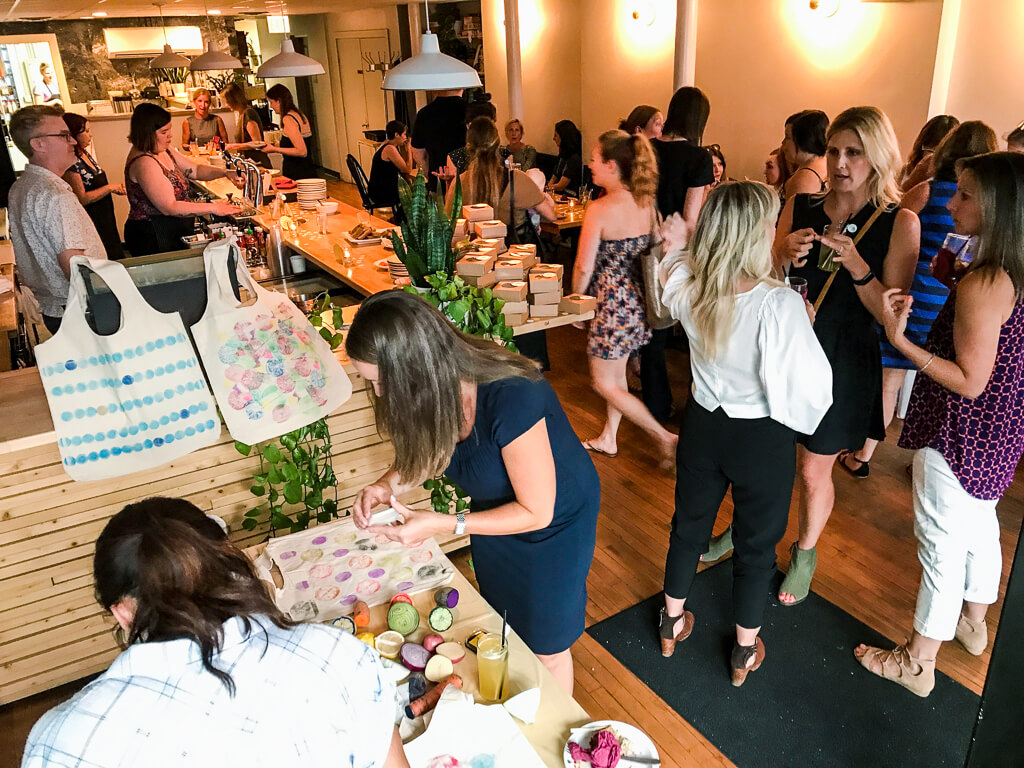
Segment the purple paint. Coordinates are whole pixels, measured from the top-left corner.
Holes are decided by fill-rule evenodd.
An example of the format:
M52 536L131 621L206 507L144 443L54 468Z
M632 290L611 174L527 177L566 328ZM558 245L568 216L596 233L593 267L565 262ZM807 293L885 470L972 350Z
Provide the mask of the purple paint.
M303 590L308 589L310 585L309 585L308 581L303 580L298 583L297 586L298 589Z
M280 559L285 560L293 558L298 553L295 551L289 551L281 554Z
M338 583L346 581L351 578L351 572L343 572L338 574L335 578Z
M409 581L404 581L397 584L396 586L399 591L403 591L408 589L414 586L414 583Z
M346 606L351 605L357 601L357 595L349 595L342 600L341 599L341 604L346 605Z
M385 574L385 570L380 568L376 568L368 572L368 576L371 578L380 578Z
M333 557L342 557L348 554L349 550L344 548L333 551Z
M311 543L315 545L319 545L324 544L327 540L325 536L318 536L313 539Z

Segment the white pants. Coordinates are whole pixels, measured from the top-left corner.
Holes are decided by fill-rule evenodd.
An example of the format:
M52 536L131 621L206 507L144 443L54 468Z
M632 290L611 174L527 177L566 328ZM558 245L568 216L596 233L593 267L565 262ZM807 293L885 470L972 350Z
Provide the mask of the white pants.
M998 521L995 512L997 501L977 499L966 492L942 455L934 449L924 448L915 453L913 468L913 496L918 554L923 570L916 608L914 626L917 633L931 639L945 641L953 639L964 601L991 605L997 600L1002 564Z

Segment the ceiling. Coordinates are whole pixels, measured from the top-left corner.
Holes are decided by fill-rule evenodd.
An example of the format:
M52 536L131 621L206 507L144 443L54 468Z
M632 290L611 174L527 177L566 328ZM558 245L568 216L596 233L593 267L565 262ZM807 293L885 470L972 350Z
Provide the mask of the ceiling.
M94 13L104 13L109 17L156 17L158 12L151 1L143 0L0 0L0 21L19 21L53 19L76 20L83 18L94 18ZM219 10L223 16L237 16L247 14L281 13L300 14L322 13L326 11L324 0L160 0L164 2L163 13L168 16L204 15L208 10ZM330 11L338 11L395 4L395 0L333 0Z

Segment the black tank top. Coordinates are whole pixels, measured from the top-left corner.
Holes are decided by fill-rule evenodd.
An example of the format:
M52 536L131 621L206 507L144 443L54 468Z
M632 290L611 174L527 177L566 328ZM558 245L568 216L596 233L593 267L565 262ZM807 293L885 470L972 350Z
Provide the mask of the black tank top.
M400 173L397 166L382 157L384 150L389 144L385 144L378 148L372 159L368 185L369 195L375 206L382 207L392 206L398 204L398 182Z

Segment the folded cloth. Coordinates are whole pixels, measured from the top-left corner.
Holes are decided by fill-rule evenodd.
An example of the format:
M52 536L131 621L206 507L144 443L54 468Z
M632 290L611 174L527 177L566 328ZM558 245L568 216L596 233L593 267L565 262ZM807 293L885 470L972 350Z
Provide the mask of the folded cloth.
M622 751L621 746L614 734L607 730L601 730L593 737L590 749L585 749L572 741L569 746L571 758L576 761L589 762L593 768L615 768L619 763Z

